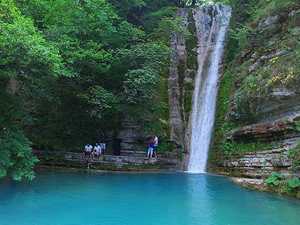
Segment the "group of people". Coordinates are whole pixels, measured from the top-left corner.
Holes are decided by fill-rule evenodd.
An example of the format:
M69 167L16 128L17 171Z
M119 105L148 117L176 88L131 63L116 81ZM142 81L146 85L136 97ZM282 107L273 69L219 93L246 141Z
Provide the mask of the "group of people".
M83 154L83 156L87 161L88 157L92 156L93 161L97 156L99 159L100 155L105 155L106 149L106 144L108 140L108 139L107 135L103 132L102 131L99 140L99 142L95 143L94 149L93 146L89 144L91 143L87 143L87 144L84 149Z
M154 134L154 135L151 139L148 145L147 157L148 159L153 158L157 158L157 154L158 142L158 138L156 134Z
M108 139L107 135L103 132L102 131L99 140L99 142L95 143L95 144L94 148L90 143L87 143L84 149L83 153L83 157L86 161L89 157L92 157L93 161L97 156L98 159L101 155L105 155L106 151L106 147ZM153 158L157 158L158 138L156 134L154 134L148 144L147 159ZM114 154L116 155L120 155L120 152L122 139L117 134L115 141Z

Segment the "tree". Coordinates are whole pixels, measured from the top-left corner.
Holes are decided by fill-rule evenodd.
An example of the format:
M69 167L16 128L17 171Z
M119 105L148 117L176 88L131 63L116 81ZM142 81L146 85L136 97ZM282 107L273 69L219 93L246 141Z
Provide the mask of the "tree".
M31 153L31 143L23 134L19 127L30 120L30 116L23 111L24 107L28 107L30 102L35 99L41 97L40 91L44 85L45 77L54 77L64 73L62 62L57 50L46 41L41 33L35 28L32 20L26 17L22 16L12 0L3 0L0 4L0 80L2 84L0 88L0 103L1 107L0 114L1 127L0 136L0 148L1 152L0 169L0 178L9 174L16 180L21 180L24 176L32 180L34 176L33 168L34 163L38 161ZM14 82L13 92L8 87ZM38 95L34 96L32 90L37 94Z
M1 151L0 166L0 179L10 174L14 180L20 181L23 177L27 177L28 179L32 179L35 177L33 169L34 165L39 160L34 156L33 156L31 152L32 150L30 146L31 142L27 139L21 131L15 130L11 130L6 128L0 132L0 147Z

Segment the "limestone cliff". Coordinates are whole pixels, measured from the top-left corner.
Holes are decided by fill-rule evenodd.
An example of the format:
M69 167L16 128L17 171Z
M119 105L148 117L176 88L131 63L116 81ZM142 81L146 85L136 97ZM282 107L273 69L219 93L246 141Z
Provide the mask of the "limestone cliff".
M217 119L214 136L214 143L212 147L209 161L210 171L225 171L233 174L254 177L265 177L272 171L277 171L287 174L300 174L299 161L300 155L299 151L300 127L300 65L299 61L300 29L300 13L299 4L293 4L292 0L291 5L287 4L282 8L275 8L268 13L259 16L259 18L247 23L232 36L239 41L239 54L234 60L227 62L225 75L222 81L219 96Z

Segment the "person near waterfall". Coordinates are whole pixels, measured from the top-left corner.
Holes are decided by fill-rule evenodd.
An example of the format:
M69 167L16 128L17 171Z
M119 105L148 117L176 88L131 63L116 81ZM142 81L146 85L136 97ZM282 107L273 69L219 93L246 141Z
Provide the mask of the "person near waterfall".
M157 158L157 154L158 142L159 141L157 136L155 133L153 137L154 138L154 142L153 149L154 158Z
M154 142L154 138L151 138L150 143L149 141L148 148L147 157L148 159L152 158L153 154Z

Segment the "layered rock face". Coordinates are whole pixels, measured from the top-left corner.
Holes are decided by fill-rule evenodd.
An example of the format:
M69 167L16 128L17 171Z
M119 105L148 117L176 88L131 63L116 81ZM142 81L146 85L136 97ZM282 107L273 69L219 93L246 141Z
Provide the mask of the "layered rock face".
M125 118L123 121L122 125L122 129L119 130L119 134L123 141L122 140L121 147L121 154L124 155L129 155L133 156L137 155L141 155L145 156L145 152L141 152L140 150L142 149L146 149L146 145L147 141L149 141L150 137L146 133L141 131L142 121L140 121L134 118Z
M264 124L257 124L243 127L243 128L231 131L227 133L227 140L230 141L248 143L254 142L258 142L266 144L274 144L287 146L290 145L289 148L293 148L297 145L297 141L299 137L298 125L296 124L300 121L300 117L296 117L286 121L282 121L282 120Z
M269 176L272 171L280 172L286 176L300 176L300 172L299 167L295 167L293 164L293 160L285 154L288 150L285 148L273 149L275 150L252 152L248 152L242 157L236 155L236 157L233 156L232 159L228 159L222 158L211 168L211 171L220 173L229 173L230 175L246 177L257 178L265 178Z
M210 170L217 172L228 172L235 175L259 178L267 176L272 171L280 172L286 175L300 175L299 161L300 157L300 108L299 65L296 47L299 43L299 32L300 10L296 9L291 12L283 11L280 15L272 16L266 16L250 26L257 33L251 38L258 38L265 37L261 43L248 40L256 43L242 51L236 63L235 68L230 68L234 73L233 83L228 105L229 109L224 117L223 123L230 123L233 128L219 124L215 131L217 135L211 153ZM251 152L246 150L252 147ZM223 135L220 129L224 130Z
M295 175L300 176L300 168L297 162L298 162L300 156L298 148L300 135L298 128L300 117L296 117L287 121L280 121L264 124L258 124L244 127L227 133L227 141L231 142L240 143L247 145L260 142L259 143L265 146L271 150L263 151L258 147L252 152L247 152L244 154L233 154L230 158L222 157L218 160L216 160L210 171L231 173L232 175L256 178L261 178L269 176L272 171L279 172L287 176L291 176Z

